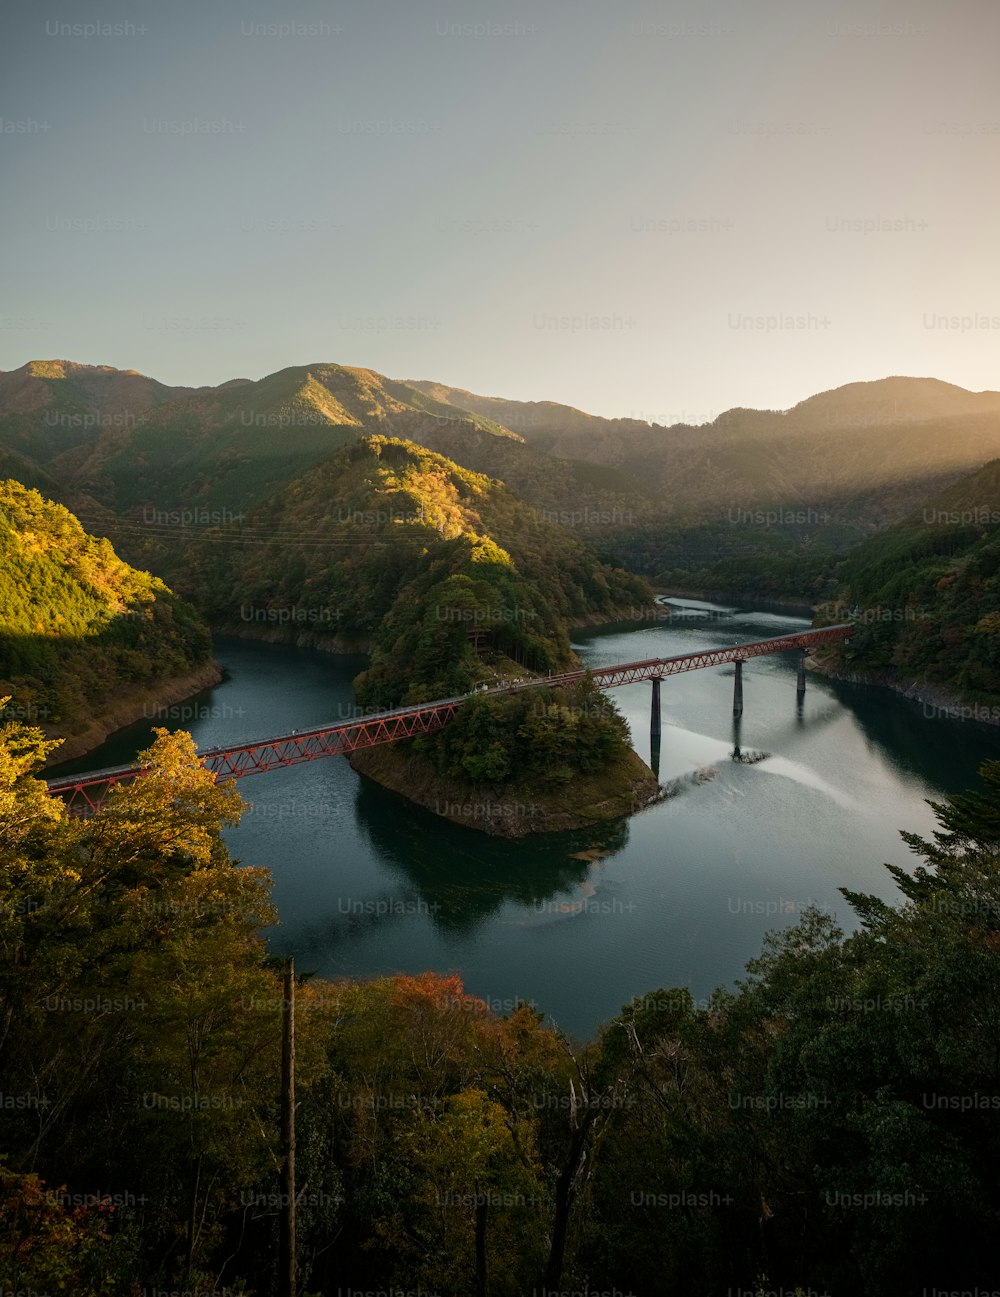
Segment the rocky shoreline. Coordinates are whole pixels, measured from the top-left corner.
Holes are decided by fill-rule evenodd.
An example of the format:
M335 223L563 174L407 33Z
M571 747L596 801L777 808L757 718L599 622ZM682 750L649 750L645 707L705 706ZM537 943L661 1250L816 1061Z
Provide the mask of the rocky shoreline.
M355 752L348 758L353 769L364 777L451 822L497 837L512 838L566 831L626 817L661 799L662 793L656 777L637 754L630 750L617 769L592 776L576 776L571 784L552 793L531 789L512 789L508 786L473 788L434 772L427 759L406 750L408 745L385 745Z
M726 591L673 589L657 589L656 594L674 598L687 599L716 603L739 603L743 597L736 592ZM816 610L814 606L804 602L773 598L756 598L749 602L756 608L779 608L812 616Z
M372 641L364 637L352 637L337 633L326 634L313 628L296 629L272 623L241 622L237 624L212 624L212 634L259 642L305 648L342 655L370 654L373 647ZM635 619L637 612L649 611L649 607L641 608L634 605L627 605L607 613L597 612L566 620L565 624L570 630L616 623Z
M196 694L221 682L224 674L217 661L211 660L185 675L159 681L155 685L123 690L112 700L107 700L104 710L90 719L82 730L67 735L59 733L57 726L41 725L48 738L62 738L63 742L52 754L46 766L56 765L82 756L97 747L118 730L145 718L153 720L161 709L186 701Z
M838 669L831 661L820 658L811 657L807 659L807 668L829 678L847 683L888 690L923 706L925 719L948 719L977 721L985 724L1000 725L1000 706L971 702L945 687L917 679L908 681L901 680L892 670L864 671Z

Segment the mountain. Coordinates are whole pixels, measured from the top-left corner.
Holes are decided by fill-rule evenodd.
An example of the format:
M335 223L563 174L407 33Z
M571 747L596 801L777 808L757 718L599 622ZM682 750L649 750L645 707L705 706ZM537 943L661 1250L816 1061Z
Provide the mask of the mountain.
M585 536L602 537L656 514L655 502L642 486L611 468L552 459L529 446L520 436L485 417L456 410L419 391L370 370L327 364L291 367L256 381L236 379L215 388L179 389L110 369L34 362L0 381L0 460L12 475L63 501L96 530L109 534L130 561L164 571L192 533L183 521L205 517L236 522L338 450L365 434L391 434L425 445L470 469L504 479L534 507Z
M208 627L193 608L179 600L163 582L120 561L108 540L89 536L71 512L15 481L4 481L0 487L0 697L9 697L5 717L39 724L52 736L79 736L101 730L101 713L113 713L119 725L123 710L145 715L149 701L180 691L181 698L220 678L211 658ZM58 755L64 759L79 743L68 742Z
M88 366L62 360L32 361L14 371L0 372L0 445L46 464L57 477L72 469L61 462L62 457L97 440L102 431L131 428L152 409L194 389L172 388L133 371L122 371L109 366Z
M290 367L255 382L240 382L190 393L148 412L123 439L109 438L95 446L93 455L80 469L77 481L123 513L146 504L165 511L191 506L237 511L261 502L344 445L366 432L386 431L417 413L428 422L457 419L454 411L366 369L327 364ZM468 415L461 422L506 439L512 434Z
M398 699L393 691L432 685L446 694L485 676L478 664L476 646L549 670L571 662L565 623L649 605L650 592L644 581L601 561L568 530L552 523L498 482L405 439L376 434L364 436L343 447L249 514L240 526L209 529L188 547L176 584L221 629L295 638L299 643L375 644L372 672L382 680L377 697L388 706ZM427 622L425 642L409 642L408 634L418 622ZM441 584L459 603L437 603Z
M928 377L891 377L879 380L852 383L817 394L797 404L789 413L795 415L800 427L891 427L918 423L931 419L946 419L969 415L996 413L1000 408L1000 391L971 392L959 386Z
M648 422L632 419L609 419L589 414L570 406L548 401L529 402L482 396L465 390L426 380L407 380L408 385L426 394L441 403L487 417L519 434L539 449L564 457L573 457L601 439L650 428Z
M857 627L852 640L820 660L834 674L858 676L895 687L919 697L933 697L938 686L984 708L983 719L1000 719L1000 458L946 488L900 522L853 550L838 570L841 584L838 600L820 611L822 621L853 619Z
M894 377L844 386L811 396L786 412L735 408L700 426L605 419L554 402L521 402L489 397L427 381L398 382L371 370L323 362L287 368L259 380L235 379L216 387L172 388L128 371L37 361L0 377L0 467L69 505L93 531L109 535L126 559L173 579L190 541L212 522L236 526L311 470L363 436L394 436L435 451L460 466L502 481L546 519L562 524L605 554L668 587L711 588L725 594L810 600L823 594L838 557L1000 453L1000 392L974 392L931 378Z
M976 414L1000 413L1000 391L973 392L934 378L891 377L879 380L853 383L813 395L786 411L733 408L708 423L693 425L681 422L669 426L634 418L608 418L591 415L570 406L552 402L530 402L483 396L427 380L408 380L409 384L444 404L486 416L522 435L529 443L552 454L584 458L601 457L602 462L629 455L629 440L636 435L652 434L651 445L671 433L671 439L695 444L698 433L734 433L741 439L768 438L778 431L889 427Z
M91 366L63 360L30 361L15 371L0 371L0 406L9 413L30 413L40 409L62 410L111 416L134 415L194 390L186 387L170 387L132 370L122 370L109 366Z
M636 525L610 530L607 542L634 567L666 583L712 584L738 593L746 581L761 583L760 594L803 593L786 587L784 557L808 546L833 556L918 507L922 501L1000 452L1000 391L974 392L931 378L892 377L872 382L854 383L812 396L785 412L732 408L704 425L663 425L599 418L558 404L507 401L419 380L410 384L457 409L486 414L515 430L539 450L608 466L658 501L655 521L640 513Z

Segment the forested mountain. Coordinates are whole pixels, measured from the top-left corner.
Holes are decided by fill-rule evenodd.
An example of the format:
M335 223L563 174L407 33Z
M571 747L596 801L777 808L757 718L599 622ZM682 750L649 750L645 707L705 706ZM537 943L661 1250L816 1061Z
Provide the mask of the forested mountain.
M399 436L434 449L466 467L507 481L526 501L581 534L604 539L658 513L651 495L622 474L587 463L567 463L539 453L519 436L485 417L458 410L372 371L324 363L285 369L256 382L236 379L215 388L174 389L112 369L69 365L65 362L34 362L0 378L0 462L10 462L12 475L46 488L79 512L85 523L109 534L129 560L160 570L161 563L208 520L238 521L341 448L365 434Z
M992 709L1000 702L1000 460L994 460L929 500L922 508L850 552L837 570L841 586L836 602L821 611L823 620L832 621L851 615L858 623L853 639L825 657L835 669L869 674L883 681L918 689L921 683L943 686Z
M897 376L869 382L851 383L807 398L786 411L733 408L702 424L679 423L664 425L641 418L606 418L550 401L530 402L483 396L432 381L409 379L409 385L452 407L482 415L515 431L538 448L552 454L615 464L647 452L669 453L673 445L695 443L699 433L708 434L713 445L715 434L729 431L748 441L767 441L777 433L789 430L820 433L834 429L897 429L937 420L1000 413L1000 392L990 391L976 393L936 379Z
M30 362L15 371L0 372L0 446L18 452L42 464L58 480L70 481L81 456L105 433L126 431L157 406L170 401L193 389L169 387L134 371L122 371L109 366L88 366L60 360Z
M210 661L210 638L207 626L193 608L177 599L160 579L131 568L117 557L109 541L89 536L69 511L14 481L0 482L0 693L11 698L6 708L10 716L35 719L63 733L71 733L124 690L157 684L186 674Z
M212 529L187 549L178 585L221 629L282 632L302 642L359 641L376 647L367 686L385 706L408 697L450 695L481 677L476 661L490 648L544 671L569 664L566 622L649 604L650 592L644 581L599 561L571 532L549 521L499 483L404 439L367 434L347 445L249 515L244 526Z
M733 409L698 427L680 423L668 427L633 419L602 419L565 406L488 398L430 382L411 383L441 401L504 422L540 450L612 467L655 495L659 508L655 524L613 529L613 545L634 567L669 582L725 584L765 576L763 584L781 582L780 555L806 543L826 554L840 552L900 518L932 494L1000 452L1000 392L973 393L935 379L898 377L849 385L810 397L787 411Z
M397 382L373 371L327 363L291 367L257 381L235 379L214 388L172 388L127 372L55 362L34 362L0 378L0 458L71 505L98 531L110 525L106 508L119 520L112 537L129 560L154 567L184 539L175 519L205 515L238 520L360 435L399 436L437 451L461 466L499 478L532 505L648 576L673 584L751 585L757 594L803 596L813 589L794 589L784 557L805 547L824 561L904 516L933 494L1000 453L1000 393L973 393L935 379L898 377L852 384L810 397L788 411L730 410L703 425L660 426L637 419L605 420L559 404L487 398L432 382ZM162 518L172 519L164 546Z

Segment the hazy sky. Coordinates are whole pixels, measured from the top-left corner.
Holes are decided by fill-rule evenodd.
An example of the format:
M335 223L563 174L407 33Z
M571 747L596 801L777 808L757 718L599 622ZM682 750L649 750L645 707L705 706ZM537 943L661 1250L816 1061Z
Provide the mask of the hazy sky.
M0 215L4 268L0 315L0 369L50 357L136 369L175 384L214 383L320 360L367 366L398 378L431 378L492 395L564 401L598 413L697 423L735 405L784 408L818 389L890 374L934 375L975 389L1000 387L1000 5L994 0L739 0L695 4L538 0L482 6L442 0L361 0L275 4L213 0L94 4L8 0L0 24Z

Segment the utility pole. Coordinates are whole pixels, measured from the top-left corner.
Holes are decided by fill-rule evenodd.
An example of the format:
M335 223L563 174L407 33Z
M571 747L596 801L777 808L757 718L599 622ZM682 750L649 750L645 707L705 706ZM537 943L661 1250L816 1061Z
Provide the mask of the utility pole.
M295 1056L294 1011L295 979L293 958L289 957L284 966L283 986L281 1084L282 1088L281 1105L282 1184L279 1277L279 1297L296 1297L297 1290L296 1267L296 1187L295 1164Z

